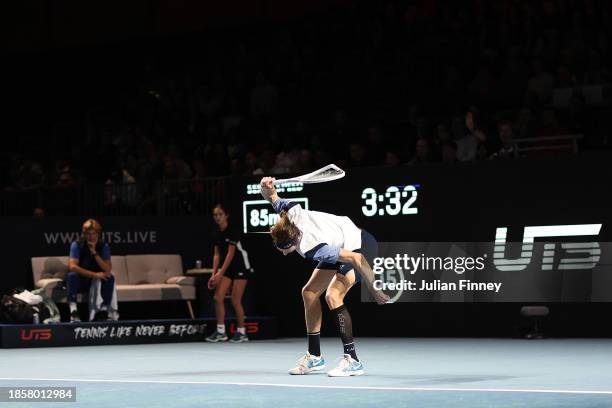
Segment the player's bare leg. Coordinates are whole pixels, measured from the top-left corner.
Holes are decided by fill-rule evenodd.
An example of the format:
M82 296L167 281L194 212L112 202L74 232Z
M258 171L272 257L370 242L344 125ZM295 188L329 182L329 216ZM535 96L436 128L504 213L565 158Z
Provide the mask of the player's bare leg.
M358 360L355 349L352 327L352 320L347 308L344 304L344 298L356 281L355 273L352 269L346 275L336 274L328 287L326 295L326 301L335 319L338 331L343 344L344 353L344 357L338 366L329 372L328 375L333 377L340 376L344 377L351 376L363 375L363 364Z
M335 270L319 269L315 269L312 274L310 279L302 289L302 296L304 304L306 328L308 333L316 333L320 332L322 317L320 297L329 285L335 275Z
M335 274L335 270L319 269L315 269L309 280L302 289L302 296L304 304L305 317L308 339L308 351L305 356L300 359L297 366L289 371L290 374L298 375L307 374L313 371L319 371L325 368L325 364L320 351L320 332L322 319L322 315L320 297L329 285Z

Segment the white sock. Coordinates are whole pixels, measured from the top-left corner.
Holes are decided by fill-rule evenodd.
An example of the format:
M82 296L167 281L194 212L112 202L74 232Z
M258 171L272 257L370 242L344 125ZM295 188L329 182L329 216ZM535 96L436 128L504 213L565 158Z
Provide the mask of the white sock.
M69 304L69 308L71 313L75 311L77 311L77 304L73 302L70 302Z
M224 334L225 332L225 324L217 324L217 332Z
M107 311L108 308L107 305L102 304L100 307L100 311Z
M243 335L247 334L245 332L245 327L238 327L237 330L237 332Z

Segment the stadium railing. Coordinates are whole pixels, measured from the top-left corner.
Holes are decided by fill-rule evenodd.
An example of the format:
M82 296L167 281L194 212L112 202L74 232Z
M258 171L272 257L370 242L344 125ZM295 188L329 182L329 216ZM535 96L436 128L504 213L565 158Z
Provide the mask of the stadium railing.
M584 134L569 134L567 135L560 135L543 137L523 138L513 140L517 148L519 154L523 153L527 155L536 152L554 152L564 151L575 154L579 152L579 140L583 138Z
M196 180L176 180L172 181L100 184L88 184L84 183L68 188L41 188L24 191L4 191L0 193L0 216L31 216L35 207L44 208L46 215L81 215L85 216L118 215L162 215L166 216L208 214L216 203L225 201L226 191L226 176Z

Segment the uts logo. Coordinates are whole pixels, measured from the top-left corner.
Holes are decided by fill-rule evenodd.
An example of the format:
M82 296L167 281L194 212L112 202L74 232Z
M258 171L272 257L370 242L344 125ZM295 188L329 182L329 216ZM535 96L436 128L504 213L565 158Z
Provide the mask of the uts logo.
M533 243L535 238L544 237L597 236L603 224L578 224L576 225L530 226L524 228L522 251L519 259L505 259L507 228L503 227L497 228L496 233L494 252L494 264L499 271L519 271L524 269L531 263L533 252ZM572 258L562 258L559 263L558 270L583 269L592 269L600 259L601 250L598 242L586 242L584 243L560 243L561 247L568 253L587 253L588 257ZM542 270L552 270L556 243L545 243L542 262Z
M21 340L26 341L38 340L45 341L52 339L52 329L23 329L21 333Z

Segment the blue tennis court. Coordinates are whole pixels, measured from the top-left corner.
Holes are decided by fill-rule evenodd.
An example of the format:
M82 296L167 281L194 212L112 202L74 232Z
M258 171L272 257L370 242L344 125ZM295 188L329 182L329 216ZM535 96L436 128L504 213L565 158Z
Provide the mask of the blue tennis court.
M281 407L364 407L385 406L438 407L443 405L457 407L612 407L612 341L567 339L534 341L497 339L394 339L382 338L360 339L357 350L367 372L363 377L331 378L324 373L296 377L286 374L304 350L304 340L291 338L271 341L254 341L244 344L219 344L197 343L0 350L2 364L0 386L76 386L77 403L47 403L52 406L114 407L118 406L141 407L269 407L273 405ZM341 350L337 339L323 339L322 350L330 369ZM29 403L4 404L13 407L33 405Z

